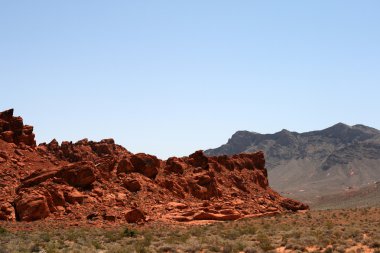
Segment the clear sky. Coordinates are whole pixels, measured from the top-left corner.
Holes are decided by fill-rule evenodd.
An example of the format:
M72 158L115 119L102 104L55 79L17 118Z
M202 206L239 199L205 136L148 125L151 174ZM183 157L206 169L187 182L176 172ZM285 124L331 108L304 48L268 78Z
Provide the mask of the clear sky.
M94 140L111 137L134 153L141 152L154 154L162 158L187 155L196 150L216 147L224 143L236 130L248 130L263 133L273 133L284 128L298 132L322 129L339 122L351 125L360 123L380 129L380 1L374 0L352 1L348 0L282 1L230 1L212 0L170 1L166 0L106 1L85 0L45 1L0 1L0 109L15 108L15 114L23 116L25 123L34 125L38 143L53 139L76 141L85 137Z

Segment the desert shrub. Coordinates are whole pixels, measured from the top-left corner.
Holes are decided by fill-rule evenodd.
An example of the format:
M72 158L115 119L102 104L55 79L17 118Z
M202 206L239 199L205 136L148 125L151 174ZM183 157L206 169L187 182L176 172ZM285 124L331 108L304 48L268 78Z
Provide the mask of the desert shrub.
M189 233L181 233L177 231L178 232L170 233L164 238L164 242L168 244L182 244L184 243L190 238L191 234ZM207 237L203 237L201 238L205 238Z
M270 238L266 235L262 233L260 233L257 235L257 239L259 242L259 247L265 251L268 251L273 249L275 248L271 245L271 241Z
M263 226L263 228L268 230L269 228L270 230L271 224L268 223L264 223Z
M92 244L95 248L95 249L100 250L98 249L103 249L103 247L101 243L97 240L94 240L91 242Z
M234 243L234 252L237 251L235 252L240 252L244 250L244 249L247 245L244 241L240 241L240 240Z
M49 233L45 232L40 234L40 238L45 242L49 242L51 239L51 235Z
M144 234L144 239L140 240L135 243L135 249L137 253L142 253L149 252L147 248L151 245L153 237L152 234L148 233Z
M123 239L125 236L123 232L119 231L106 231L104 234L104 236L106 240L106 242L110 243L112 242L116 242Z
M326 227L329 231L330 230L334 227L334 225L331 221L327 221L326 223Z
M301 237L301 232L299 231L292 231L290 235L290 237L298 239Z
M255 235L257 231L257 228L253 226L245 226L241 228L239 228L239 233L242 235Z
M134 248L137 253L147 253L148 251L146 246L144 246L144 244L139 242L137 243L136 243Z
M8 231L4 228L0 226L0 236L2 234L6 234L7 232Z
M233 251L233 246L229 243L225 243L222 250L223 253L232 253Z
M222 236L224 239L235 240L241 236L241 234L239 230L235 229L228 229L224 231L223 230Z
M201 246L199 245L188 245L184 248L184 252L189 253L196 253L201 251Z
M221 247L217 245L213 245L203 244L203 247L201 248L206 248L207 250L207 252L221 252Z
M123 232L123 235L126 237L135 237L137 234L138 233L134 230L128 229L130 228L125 228Z
M30 249L30 252L40 252L42 249L40 244L38 243L36 243L32 245Z
M84 237L85 235L85 234L84 230L80 229L68 229L64 235L66 239L66 240L71 241L77 242L79 239Z

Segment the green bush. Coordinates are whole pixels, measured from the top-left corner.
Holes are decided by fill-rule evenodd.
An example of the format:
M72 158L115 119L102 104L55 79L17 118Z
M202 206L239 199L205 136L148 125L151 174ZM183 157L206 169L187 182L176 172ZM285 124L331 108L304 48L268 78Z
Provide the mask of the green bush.
M257 239L259 242L259 247L265 251L268 251L274 249L274 248L271 244L270 238L266 235L262 233L260 233L257 235Z
M4 228L0 226L0 234L4 234L7 233L7 230Z
M125 228L123 232L124 236L129 237L134 237L138 234L137 233L135 230L128 229L130 228Z

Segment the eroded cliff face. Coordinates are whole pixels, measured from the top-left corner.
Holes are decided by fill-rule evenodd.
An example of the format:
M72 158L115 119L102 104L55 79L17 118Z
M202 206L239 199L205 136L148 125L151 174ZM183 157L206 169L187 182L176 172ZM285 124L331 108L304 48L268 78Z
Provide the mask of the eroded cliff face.
M43 219L55 219L67 222L81 220L90 220L94 222L137 223L158 220L168 222L186 222L202 220L234 220L245 217L250 217L308 209L307 205L281 196L269 187L263 152L228 156L206 157L201 150L187 157L178 158L173 157L163 161L154 156L141 153L133 154L110 139L95 142L84 139L75 143L54 141L36 146L32 127L24 126L20 117L13 117L13 109L0 114L0 193L0 220L21 221L31 221Z

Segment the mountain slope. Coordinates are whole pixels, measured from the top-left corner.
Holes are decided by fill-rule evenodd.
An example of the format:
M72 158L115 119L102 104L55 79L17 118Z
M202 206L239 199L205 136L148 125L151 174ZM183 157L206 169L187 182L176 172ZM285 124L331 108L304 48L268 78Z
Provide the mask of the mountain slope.
M272 134L262 134L245 131L238 131L228 140L227 144L215 149L205 150L206 155L214 155L248 153L261 150L266 154L269 179L273 188L290 196L306 201L312 202L321 196L332 194L343 193L346 189L361 188L380 180L380 131L363 125L348 126L343 123L339 123L324 130L300 133L285 130Z

